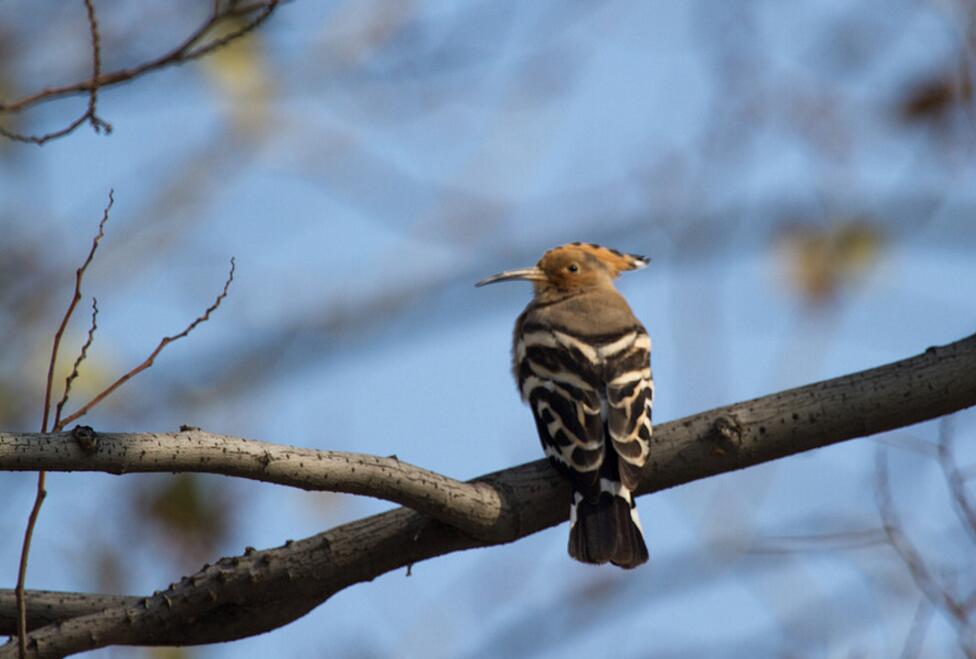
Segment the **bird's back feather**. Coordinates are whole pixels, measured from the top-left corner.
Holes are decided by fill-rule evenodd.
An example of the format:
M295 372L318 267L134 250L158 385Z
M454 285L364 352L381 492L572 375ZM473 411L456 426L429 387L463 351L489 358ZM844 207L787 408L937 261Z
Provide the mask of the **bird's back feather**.
M632 497L649 452L653 390L649 360L650 338L621 295L609 288L531 302L516 323L513 350L514 369L522 396L532 409L543 448L555 467L572 482L574 491L570 554L581 561L598 563L610 562L632 568L647 560L647 550L643 540Z

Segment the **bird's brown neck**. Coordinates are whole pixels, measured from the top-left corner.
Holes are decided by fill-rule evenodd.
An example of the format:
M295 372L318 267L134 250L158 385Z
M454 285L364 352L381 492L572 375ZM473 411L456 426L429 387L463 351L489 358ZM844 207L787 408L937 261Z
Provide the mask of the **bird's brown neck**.
M602 294L619 295L614 285L602 286L572 287L561 287L545 282L536 282L533 301L536 306L544 306L581 296L596 294Z

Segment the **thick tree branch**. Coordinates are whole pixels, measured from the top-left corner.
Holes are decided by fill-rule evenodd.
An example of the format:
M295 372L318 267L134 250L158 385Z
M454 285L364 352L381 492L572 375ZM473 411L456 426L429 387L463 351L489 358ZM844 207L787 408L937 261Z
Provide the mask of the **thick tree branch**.
M99 612L109 608L136 605L143 598L138 597L85 593L71 593L37 590L28 590L27 595L27 619L28 631L71 618ZM0 595L0 630L0 634L18 628L16 594L11 590L1 590Z
M231 640L267 631L299 617L345 587L428 558L488 544L420 513L402 508L360 520L282 547L227 558L134 605L126 604L76 618L66 611L62 623L47 626L30 633L30 656L55 657L114 644L152 645L205 643ZM646 471L641 493L651 492L831 444L923 421L976 405L976 339L976 335L899 362L702 413L660 426L655 431L653 458ZM503 502L503 513L514 532L507 540L514 540L566 520L568 488L545 462L537 461L483 477L480 481L493 487ZM0 647L0 659L15 656L15 646ZM5 594L0 591L0 621L5 620Z
M394 456L385 458L363 454L306 449L213 434L195 429L174 433L98 433L98 451L89 454L73 440L71 433L0 433L0 470L96 471L120 474L131 472L203 472L235 476L311 490L323 490L371 496L401 504L432 516L487 541L503 541L513 538L515 533L498 492L484 483L465 483L403 462Z

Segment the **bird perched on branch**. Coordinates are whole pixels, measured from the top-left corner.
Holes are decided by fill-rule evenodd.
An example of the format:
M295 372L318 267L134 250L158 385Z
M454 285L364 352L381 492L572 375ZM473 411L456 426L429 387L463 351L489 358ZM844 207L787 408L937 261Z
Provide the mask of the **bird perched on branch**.
M609 562L628 569L646 562L648 556L633 496L649 453L652 428L651 415L654 388L650 366L651 339L612 282L621 272L646 267L648 259L593 244L575 242L548 250L536 266L499 273L478 282L477 286L512 280L528 280L534 284L534 297L516 321L513 340L513 368L523 400L530 404L545 453L557 470L571 481L573 491L569 554L579 561L599 564Z

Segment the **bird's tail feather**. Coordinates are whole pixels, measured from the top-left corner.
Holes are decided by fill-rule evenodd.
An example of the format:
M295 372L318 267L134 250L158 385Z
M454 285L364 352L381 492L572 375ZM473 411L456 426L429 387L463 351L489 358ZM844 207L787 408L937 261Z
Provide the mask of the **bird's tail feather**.
M648 552L643 536L637 512L629 492L622 490L617 494L601 491L596 501L588 500L579 493L574 493L571 515L571 526L568 553L577 560L587 563L601 564L609 562L627 569L637 567L648 560Z

